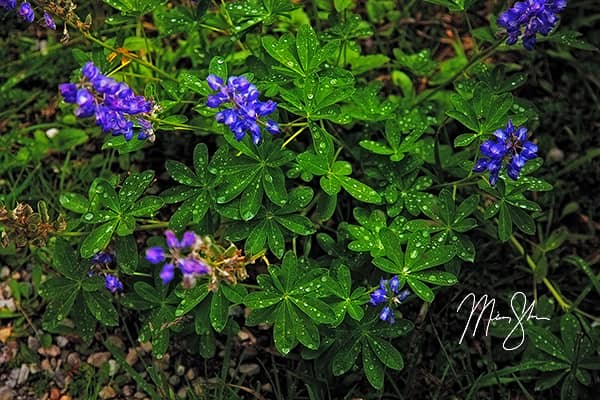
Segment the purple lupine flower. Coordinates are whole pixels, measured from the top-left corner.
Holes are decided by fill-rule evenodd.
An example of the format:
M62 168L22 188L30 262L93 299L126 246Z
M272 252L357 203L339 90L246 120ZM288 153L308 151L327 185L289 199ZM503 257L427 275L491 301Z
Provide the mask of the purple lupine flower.
M508 35L506 43L510 45L515 44L521 37L524 47L529 50L532 50L536 43L536 34L539 33L546 37L550 33L555 26L558 20L558 14L563 11L566 6L566 0L525 0L516 2L513 7L502 13L498 19L498 25L505 28Z
M18 11L19 16L25 21L29 23L32 23L35 17L35 15L32 6L26 1L24 1L19 8Z
M142 96L136 96L131 88L126 84L115 80L102 74L100 69L90 61L82 67L83 83L79 85L72 83L64 83L59 86L60 91L67 103L74 103L79 106L74 113L79 117L88 117L95 116L96 124L106 133L110 133L114 136L122 135L128 141L134 136L136 127L141 129L138 133L138 139L142 140L147 138L153 141L154 133L151 122L147 118L147 114L151 113L153 104Z
M488 140L481 144L480 149L481 153L484 157L480 158L476 163L473 169L474 172L483 172L487 170L491 171L489 181L492 186L496 184L500 173L505 163L507 163L507 174L512 180L517 180L521 170L527 161L536 158L538 149L537 145L532 142L526 140L528 130L524 127L515 128L510 119L505 128L494 132L495 140Z
M272 114L276 109L277 103L271 100L264 102L258 100L259 92L255 85L251 84L245 77L241 76L240 77L234 76L228 78L226 85L223 79L212 74L207 77L207 82L210 88L217 92L208 96L206 105L211 108L216 108L228 103L231 107L216 114L215 118L217 122L227 125L237 141L241 141L248 132L252 136L252 141L256 144L260 143L262 139L261 129L260 125L264 126L266 130L272 134L276 134L280 133L279 125L274 120L269 120L265 123L259 118Z
M16 0L0 0L0 7L1 7L7 10L11 10L15 8L16 6Z
M107 290L108 290L112 293L116 293L117 291L121 291L123 290L123 286L122 284L116 276L109 274L105 276L105 286Z
M112 255L106 252L98 252L92 257L91 262L94 264L109 264L113 262L113 258Z
M56 26L55 22L51 16L46 12L45 11L43 16L44 18L44 23L46 27L52 30L56 30Z
M169 254L161 247L151 247L146 250L146 260L153 264L160 264L168 260L163 266L160 273L160 277L165 285L174 278L175 269L179 268L185 279L193 281L194 277L198 275L202 275L210 273L210 268L203 260L199 259L197 248L202 245L202 241L193 231L186 231L183 235L180 241L172 230L166 230L165 237ZM189 252L188 255L183 254Z
M392 307L402 303L410 294L410 290L399 291L400 287L400 282L397 275L388 280L381 279L378 288L373 291L370 296L370 305L377 306L385 304L380 313L380 319L391 324L395 323L394 313Z

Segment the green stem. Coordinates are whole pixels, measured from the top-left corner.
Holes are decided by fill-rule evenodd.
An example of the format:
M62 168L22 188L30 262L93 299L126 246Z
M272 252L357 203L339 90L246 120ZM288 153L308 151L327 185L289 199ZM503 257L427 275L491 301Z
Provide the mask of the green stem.
M143 225L139 225L136 229L137 230L148 230L153 229L164 228L168 227L169 223L170 222L158 222L160 223L147 224Z

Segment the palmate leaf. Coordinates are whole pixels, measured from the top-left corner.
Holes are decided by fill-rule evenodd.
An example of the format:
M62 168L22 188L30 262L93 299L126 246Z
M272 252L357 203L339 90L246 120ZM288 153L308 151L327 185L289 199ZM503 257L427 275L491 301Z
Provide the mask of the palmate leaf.
M318 289L323 285L318 283L326 275L326 270L314 269L307 273L299 270L297 257L291 252L287 252L284 257L280 267L269 266L269 275L259 275L257 281L262 290L253 292L244 297L244 304L252 310L249 318L253 323L272 321L274 325L273 337L276 348L283 354L289 353L299 342L311 349L317 349L320 342L317 325L335 322L336 316L334 310L319 298L328 294Z

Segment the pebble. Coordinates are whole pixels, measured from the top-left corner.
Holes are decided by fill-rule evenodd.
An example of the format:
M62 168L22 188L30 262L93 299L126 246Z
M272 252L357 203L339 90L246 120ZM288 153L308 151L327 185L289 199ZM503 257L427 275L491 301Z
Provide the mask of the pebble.
M66 394L64 395L63 395L58 399L61 400L72 400L72 397L70 395Z
M52 368L49 360L47 359L43 359L40 364L41 369L44 371L48 371L52 370Z
M50 357L55 357L59 355L60 353L60 349L58 346L54 344L46 348L44 347L40 347L37 352L41 355L43 356Z
M181 379L179 376L175 375L171 375L168 380L168 381L171 386L178 386L181 380Z
M194 368L190 368L186 373L185 375L188 380L191 381L196 377L196 372Z
M29 370L28 366L26 364L22 364L18 372L16 384L19 386L26 382L29 376L30 371Z
M87 359L87 363L88 363L97 368L99 368L110 359L112 353L108 352L98 352L90 355Z
M50 400L59 400L60 396L60 392L58 388L54 387L52 387L50 391Z
M107 341L114 345L116 347L122 350L126 349L125 348L125 345L122 339L119 337L115 335L111 335L107 337Z
M5 279L9 276L11 271L10 270L8 267L5 266L0 269L0 279Z
M133 397L136 399L143 399L145 396L145 394L140 392L136 392Z
M58 347L63 348L69 343L69 341L66 337L62 336L57 336L56 339L55 339L58 346Z
M260 371L260 367L258 364L254 363L247 363L249 364L244 364L240 365L239 370L240 373L245 375L252 376L258 374Z
M38 339L37 338L33 336L29 336L27 340L27 342L28 348L32 350L33 351L37 352L40 347L40 343Z
M118 364L115 360L112 359L108 361L109 367L109 376L113 377L114 376L115 376L119 369L119 365Z
M106 386L102 388L98 394L99 398L103 400L111 399L115 397L116 397L116 393L114 389L110 386Z
M126 398L130 398L133 394L134 392L133 387L129 385L125 385L122 389L122 393Z
M175 371L176 375L180 376L184 375L185 371L185 366L181 364L178 364L175 369Z
M188 390L186 387L181 387L177 392L177 398L181 400L185 400L187 398Z
M1 388L0 389L0 400L14 400L12 399L16 396L16 392L10 388L6 386L5 386Z
M143 342L145 343L141 343L139 347L145 352L147 353L151 351L152 350L152 346L151 342Z
M130 348L125 358L127 364L131 366L137 363L138 359L138 350L134 348Z
M261 386L261 391L269 393L273 391L272 385L270 383L266 383L262 385Z
M3 300L5 299L0 299L0 308L5 308L9 310L7 311L14 312L16 311L16 306L15 302L13 298L10 298L10 299Z
M73 369L77 369L79 368L81 364L81 360L79 354L75 352L72 352L68 354L66 361L71 367Z

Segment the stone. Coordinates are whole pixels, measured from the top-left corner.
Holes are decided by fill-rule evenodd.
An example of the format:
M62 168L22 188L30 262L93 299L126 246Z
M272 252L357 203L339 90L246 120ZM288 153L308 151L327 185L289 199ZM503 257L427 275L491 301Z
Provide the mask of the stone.
M59 355L61 351L59 347L58 346L54 344L46 348L44 347L40 347L37 352L41 355L43 356L50 357L55 357Z
M175 375L171 375L168 380L168 381L171 386L178 386L181 380L181 379L179 376Z
M88 363L97 368L99 368L110 359L112 353L108 352L98 352L92 354L88 357L87 362Z
M188 380L190 381L194 380L196 376L196 372L194 368L189 368L185 375Z
M181 400L185 400L187 397L188 389L185 387L181 387L177 392L177 399Z
M132 394L133 396L134 391L133 387L129 385L125 385L122 389L122 394L127 398L131 398Z
M0 400L13 400L16 395L16 392L7 386L5 386L0 388Z
M107 337L107 341L114 345L116 347L122 350L126 349L125 348L125 345L122 339L119 337L115 335L110 335Z
M260 371L260 367L258 364L254 363L247 363L249 364L244 364L240 365L239 370L240 373L246 375L250 376L257 375Z
M17 386L24 384L27 380L29 376L30 370L29 372L29 368L26 364L22 364L19 370L18 369L17 381L16 379Z
M40 343L38 339L37 338L33 336L29 336L27 340L27 344L29 349L33 351L37 352L40 347Z
M58 346L58 347L63 348L67 346L69 342L69 341L66 337L62 336L57 336L55 340Z
M110 386L106 386L102 388L98 394L99 398L103 400L107 400L116 397L116 393L114 389Z
M81 360L79 354L75 352L72 352L68 354L66 361L72 369L79 369L79 368L81 364Z
M126 361L128 365L132 366L137 363L138 359L138 350L134 348L130 348L125 358Z

